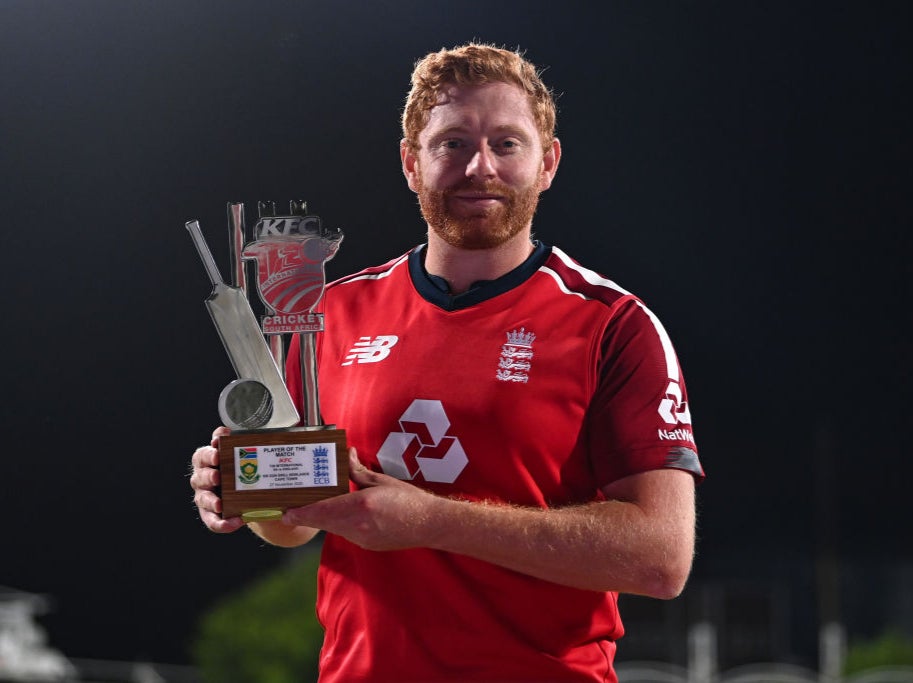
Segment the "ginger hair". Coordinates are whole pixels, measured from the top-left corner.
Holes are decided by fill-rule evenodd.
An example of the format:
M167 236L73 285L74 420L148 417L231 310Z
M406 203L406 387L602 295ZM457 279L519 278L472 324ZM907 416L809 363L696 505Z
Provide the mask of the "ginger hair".
M431 110L439 101L440 96L450 85L474 86L500 82L516 85L526 93L538 128L544 150L548 149L554 138L556 122L556 106L553 94L541 79L539 70L520 53L486 44L470 43L465 45L430 53L416 63L411 79L411 88L407 96L402 118L402 130L405 141L414 150L420 149L418 137L427 124Z

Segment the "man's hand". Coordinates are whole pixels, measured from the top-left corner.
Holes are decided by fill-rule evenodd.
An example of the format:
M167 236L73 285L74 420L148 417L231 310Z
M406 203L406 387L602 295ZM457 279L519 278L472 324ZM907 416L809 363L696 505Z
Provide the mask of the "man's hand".
M287 529L297 525L325 529L369 550L381 551L425 547L469 556L548 581L587 590L627 592L667 599L680 594L690 570L694 546L694 482L691 473L675 469L654 470L625 477L604 488L606 500L549 509L492 503L478 503L437 496L411 484L365 468L350 449L350 477L360 490L286 511L282 520Z
M245 525L240 516L223 520L220 515L222 508L221 500L216 494L214 489L219 486L218 453L216 446L218 437L231 433L226 427L219 427L213 433L210 445L198 448L193 454L191 462L191 468L190 485L194 491L194 502L198 509L201 520L212 531L218 533L231 533Z
M355 449L349 449L350 479L359 487L358 491L287 510L282 519L287 525L301 525L322 529L341 536L366 549L380 551L433 546L435 528L429 522L433 517L435 507L444 500L413 485L384 474L368 470L358 459Z

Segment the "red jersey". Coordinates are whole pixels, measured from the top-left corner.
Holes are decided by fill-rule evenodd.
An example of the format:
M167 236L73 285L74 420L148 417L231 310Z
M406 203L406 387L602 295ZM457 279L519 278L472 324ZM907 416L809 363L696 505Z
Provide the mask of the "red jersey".
M555 249L539 244L526 263L495 281L480 283L462 295L450 296L441 280L424 273L422 247L382 266L366 270L329 284L319 309L325 313L326 331L318 337L320 404L324 420L345 429L363 464L441 495L547 508L602 499L601 487L628 475L659 468L676 467L703 476L693 439L686 390L675 353L663 326L639 299ZM327 631L321 657L321 682L544 681L616 681L612 665L616 640L623 634L616 594L565 587L465 556L421 548L388 552L366 551L333 534L326 535L318 581L318 617ZM289 352L289 378L299 378L297 350ZM292 381L292 393L300 406L300 385Z

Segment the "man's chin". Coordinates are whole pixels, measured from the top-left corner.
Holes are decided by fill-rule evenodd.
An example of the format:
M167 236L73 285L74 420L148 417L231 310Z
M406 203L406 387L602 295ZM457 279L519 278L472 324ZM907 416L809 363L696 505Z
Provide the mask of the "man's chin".
M469 250L482 250L500 247L522 232L531 222L539 194L531 191L520 197L521 201L515 201L507 206L500 205L483 209L467 210L468 207L455 206L447 202L441 194L419 192L420 206L424 217L434 233L446 243L454 247Z
M493 249L503 244L503 240L492 239L490 236L469 236L463 235L459 236L447 235L442 235L442 237L450 246L468 251L477 251Z
M450 245L459 248L469 250L480 250L494 248L500 246L508 241L520 231L510 231L502 224L485 220L450 222L442 227L432 227L435 233L444 241Z

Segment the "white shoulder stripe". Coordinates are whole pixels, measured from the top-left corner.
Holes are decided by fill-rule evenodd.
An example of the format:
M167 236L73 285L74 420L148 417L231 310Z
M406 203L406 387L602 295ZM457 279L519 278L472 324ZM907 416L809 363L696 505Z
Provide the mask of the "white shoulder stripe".
M677 358L669 335L656 315L639 300L635 298L637 305L641 307L652 323L660 340L664 353L669 379L679 382L680 378ZM607 288L625 295L632 294L614 282L602 277L597 273L581 266L575 262L566 254L558 248L553 246L552 251L563 263L567 267L578 273L584 280L590 284ZM567 294L576 294L582 298L587 299L584 295L569 290L556 272L543 266L540 270L553 277L562 291Z
M349 278L339 283L340 285L344 285L353 282L370 279L375 280L386 278L392 274L394 270L408 260L408 254L406 254L401 257L388 269L379 273L369 273Z
M559 275L553 270L542 265L538 270L552 277L555 281L561 291L565 294L578 296L585 300L591 300L581 293L569 290Z
M592 285L605 287L618 292L624 295L630 295L631 293L621 287L614 282L603 277L591 270L583 267L571 259L568 255L558 248L553 246L552 251L566 266L581 275L585 281Z
M678 362L670 337L662 324L652 311L645 306L641 301L637 300L637 303L644 311L653 324L660 339L666 361L668 378L676 382L680 381Z

